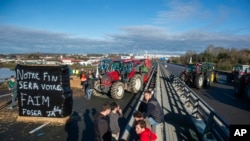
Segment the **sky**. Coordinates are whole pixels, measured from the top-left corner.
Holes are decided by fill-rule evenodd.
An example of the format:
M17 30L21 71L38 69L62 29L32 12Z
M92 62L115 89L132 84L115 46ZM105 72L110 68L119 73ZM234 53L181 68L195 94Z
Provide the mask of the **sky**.
M126 53L141 54L145 53L177 55L186 53L188 51L203 52L208 46L243 49L250 49L250 0L0 0L0 54L23 53L67 53L71 54L108 53Z

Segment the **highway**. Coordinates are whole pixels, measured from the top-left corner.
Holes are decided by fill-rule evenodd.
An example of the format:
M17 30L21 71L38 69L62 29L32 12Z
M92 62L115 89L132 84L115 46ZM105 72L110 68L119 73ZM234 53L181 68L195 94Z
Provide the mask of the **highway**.
M204 88L202 89L190 88L197 93L199 97L200 97L217 112L230 124L250 124L250 101L246 99L242 98L235 97L234 93L234 89L231 83L227 83L226 81L226 77L221 75L219 75L219 80L217 83L213 83L210 88ZM167 63L167 69L175 75L178 76L184 68L185 67L181 66Z
M11 97L10 95L2 96L0 98L0 139L3 141L14 140L35 140L39 141L48 140L61 140L84 141L90 141L94 139L93 128L93 119L94 115L99 109L102 103L107 101L110 102L115 101L119 103L124 112L124 117L120 119L121 131L123 132L127 126L131 117L133 111L134 111L142 93L135 94L126 93L124 97L120 100L112 99L108 97L104 98L93 96L91 100L84 99L84 91L77 89L73 89L73 111L71 116L63 123L52 122L48 121L42 122L30 121L26 122L18 120L18 107L11 111L6 108L10 101ZM230 124L250 124L250 103L248 100L241 98L236 98L234 95L232 86L224 81L225 80L224 76L220 76L220 79L218 83L213 83L210 88L202 89L191 88L194 92L210 106ZM188 140L192 139L195 140L200 140L195 130L193 125L190 121L190 117L184 109L180 102L180 98L175 93L174 88L168 78L160 76L161 94L169 94L164 96L163 97L162 102L165 112L166 124L164 125L165 131L161 136L169 136L165 141ZM167 64L166 70L178 76L184 67L171 64ZM129 133L134 135L134 130L132 127ZM46 125L43 127L36 131L37 128L42 125ZM136 139L133 135L130 139L132 141ZM190 128L189 132L183 129L187 129ZM171 138L170 136L176 136L175 138ZM173 112L178 108L177 112ZM0 94L3 95L2 91ZM174 132L179 131L181 132Z

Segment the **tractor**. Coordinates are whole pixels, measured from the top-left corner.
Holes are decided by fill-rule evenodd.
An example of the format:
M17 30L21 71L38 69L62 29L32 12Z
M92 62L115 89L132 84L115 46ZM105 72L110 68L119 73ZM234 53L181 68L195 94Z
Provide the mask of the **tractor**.
M246 72L248 71L246 70L250 68L250 65L246 65L238 64L234 66L232 70L232 72L227 75L227 82L229 82L229 83L233 81L233 80L236 81L238 81L235 79L239 79L242 75L249 73L250 73L250 72Z
M237 76L239 77L235 77L234 80L234 90L235 94L238 98L238 96L243 96L247 98L248 99L250 99L250 68L249 68L245 69L245 70L244 74L240 75Z
M212 84L210 83L213 82L217 80L217 76L214 72L214 64L210 62L202 62L204 63L199 63L193 64L191 63L186 65L185 69L184 70L180 75L180 79L186 83L187 84L191 86L193 86L199 89L203 87L208 87Z
M137 60L133 60L129 59L130 60L120 60L112 61L108 69L109 71L103 74L101 78L96 81L95 80L93 95L98 96L100 96L104 94L109 94L110 92L110 96L114 99L119 99L123 98L125 91L125 90L132 93L136 94L137 93L141 90L143 86L148 80L150 76L151 66L151 61L148 59Z

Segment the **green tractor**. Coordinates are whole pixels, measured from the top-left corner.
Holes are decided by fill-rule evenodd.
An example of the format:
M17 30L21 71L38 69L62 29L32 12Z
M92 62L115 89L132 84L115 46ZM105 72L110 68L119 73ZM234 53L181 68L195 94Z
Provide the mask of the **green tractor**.
M216 82L218 80L218 76L216 72L215 74L214 68L214 64L210 62L202 62L204 63L188 64L187 64L184 70L180 75L180 79L186 83L187 85L192 86L193 86L199 89L203 87L208 87L210 86L212 82Z

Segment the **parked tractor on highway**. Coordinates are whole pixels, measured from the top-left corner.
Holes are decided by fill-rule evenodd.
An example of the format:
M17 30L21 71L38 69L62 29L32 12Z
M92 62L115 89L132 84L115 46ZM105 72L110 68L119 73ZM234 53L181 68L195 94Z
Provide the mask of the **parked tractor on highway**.
M249 67L247 68L246 68L243 74L241 73L239 73L239 75L234 77L234 87L235 95L238 96L242 96L248 98L246 99L250 99L250 67Z
M143 86L148 80L150 76L151 66L151 61L148 59L137 60L133 60L129 59L130 60L122 60L112 61L108 70L99 80L95 81L95 86L93 93L93 95L100 96L104 94L109 94L110 92L110 96L115 99L119 99L123 98L125 90L135 94L139 92L142 88Z
M188 85L193 86L197 88L208 87L210 86L212 82L217 81L217 73L215 73L214 68L214 64L210 62L202 62L204 63L199 63L193 64L191 63L186 65L186 66L184 70L180 75L180 79L186 83Z
M250 72L246 72L248 71L246 70L250 68L250 65L246 65L238 64L237 65L233 67L232 72L227 75L227 82L229 82L229 83L233 81L234 80L235 82L235 80L240 78L242 75L250 73Z

